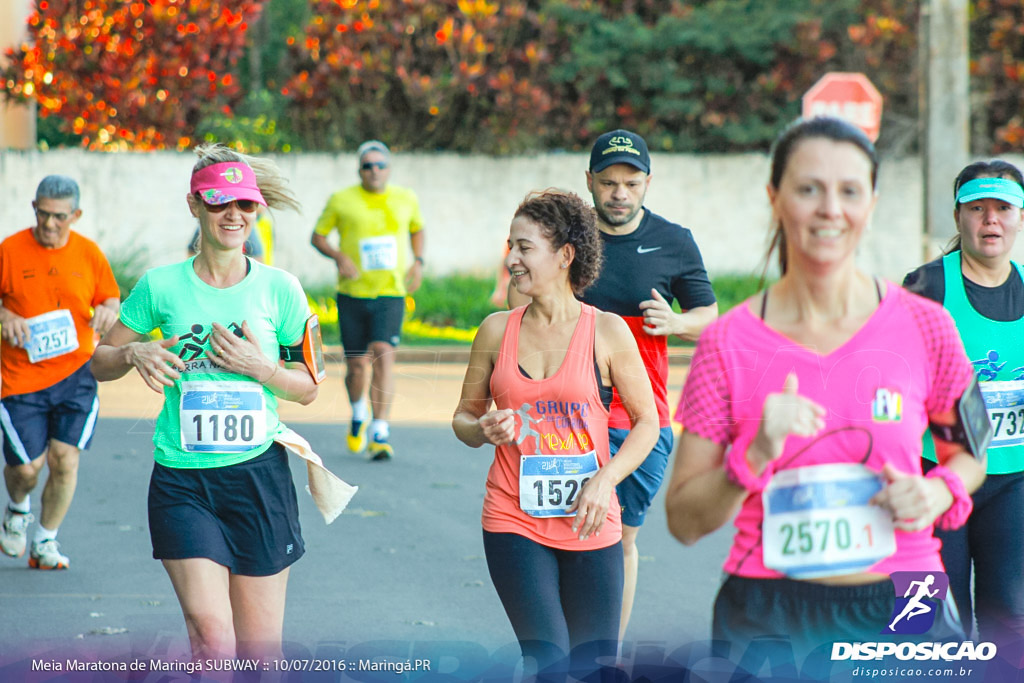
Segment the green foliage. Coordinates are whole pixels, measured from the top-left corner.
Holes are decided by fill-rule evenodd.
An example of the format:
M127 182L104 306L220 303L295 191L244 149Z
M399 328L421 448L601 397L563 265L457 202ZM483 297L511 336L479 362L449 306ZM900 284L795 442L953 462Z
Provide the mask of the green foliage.
M311 9L309 0L269 0L258 20L249 29L249 43L246 53L239 61L239 70L249 92L268 90L278 92L293 74L294 66L289 55L289 42L302 37L304 28L310 17ZM274 112L279 115L283 110L279 109Z
M333 283L318 283L310 286L302 285L311 305L312 312L318 315L321 329L321 336L324 344L335 345L339 343L340 336L336 300L337 289Z
M556 55L549 76L560 92L555 100L569 104L568 118L582 125L572 130L575 145L584 146L602 131L619 126L642 131L655 149L678 151L733 151L765 148L784 124L799 114L799 97L829 66L828 61L851 15L852 0L812 0L801 3L768 3L758 0L718 0L690 3L671 3L671 10L658 12L656 3L647 3L650 11L637 13L632 5L574 0L550 0L544 5L570 49Z
M420 288L414 295L416 306L413 317L436 326L450 326L463 329L478 326L486 316L497 309L490 303L489 298L494 286L493 278L489 278L463 274L455 274L439 277L425 278Z
M82 136L74 134L55 117L48 116L37 118L36 135L39 144L43 150L53 147L76 147L82 145Z
M724 313L749 298L761 289L760 276L749 274L726 274L712 278L712 286L719 304L719 313Z
M825 71L864 71L886 96L886 124L881 147L904 149L915 140L908 123L916 114L916 43L917 3L894 0L807 0L801 3L767 3L762 0L516 0L407 0L397 5L371 0L315 1L303 41L296 41L291 55L297 68L285 91L293 100L290 116L308 148L347 149L364 138L383 137L400 149L442 149L500 154L545 149L585 149L600 132L623 126L644 133L654 150L718 152L764 149L783 125L799 114L801 96Z
M149 258L148 248L141 244L126 244L106 252L107 259L113 272L120 291L120 296L122 301L127 298L133 288L148 268Z
M283 99L280 95L264 90L250 94L235 112L229 114L215 113L202 119L196 129L196 138L211 142L218 142L241 147L248 153L257 154L274 151L287 152L301 149L301 145L280 117L284 107Z

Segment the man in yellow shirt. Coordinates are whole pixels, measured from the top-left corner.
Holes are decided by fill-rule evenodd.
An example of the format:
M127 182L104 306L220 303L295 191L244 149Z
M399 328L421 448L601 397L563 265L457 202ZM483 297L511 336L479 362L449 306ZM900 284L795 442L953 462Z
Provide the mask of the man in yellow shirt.
M353 412L348 442L349 450L361 453L367 446L367 428L370 427L369 452L373 460L388 460L394 455L389 440L388 418L394 391L393 366L394 350L400 340L405 294L416 291L422 279L424 240L423 222L417 197L411 190L389 185L391 153L383 142L371 139L358 147L360 183L337 192L330 197L316 224L311 242L319 252L335 261L338 273L338 307L340 334L347 367L345 382ZM339 236L337 249L329 243L328 237L335 229ZM369 384L369 407L365 397Z

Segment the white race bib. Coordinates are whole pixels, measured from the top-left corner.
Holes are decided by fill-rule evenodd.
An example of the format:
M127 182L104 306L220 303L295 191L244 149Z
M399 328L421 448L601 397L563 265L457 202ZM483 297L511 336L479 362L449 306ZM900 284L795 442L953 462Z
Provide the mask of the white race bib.
M266 440L266 424L265 399L261 385L255 382L237 381L182 381L179 416L181 444L183 449L190 452L206 452L223 453L248 451L263 444Z
M30 362L34 363L51 358L67 354L77 349L79 344L73 320L69 309L59 309L26 320L29 330L29 339L26 348Z
M580 455L521 455L519 486L520 509L527 514L536 517L566 517L575 515L566 511L575 501L586 482L598 471L599 467L595 451Z
M397 243L394 236L386 235L361 239L359 245L361 268L364 271L391 270L397 269L398 255Z
M1018 445L1024 443L1024 381L1016 380L1012 381L988 381L979 383L994 433L990 448Z
M762 494L764 516L762 528L764 566L792 577L801 579L841 575L863 571L896 551L894 528L889 511L867 503L883 486L877 474L862 465L850 464L828 464L784 470L773 475Z

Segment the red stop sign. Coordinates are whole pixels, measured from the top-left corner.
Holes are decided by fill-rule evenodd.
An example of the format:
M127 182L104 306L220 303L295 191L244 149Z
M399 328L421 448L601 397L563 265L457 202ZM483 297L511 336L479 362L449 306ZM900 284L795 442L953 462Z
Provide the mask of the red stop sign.
M803 117L810 118L817 116L832 116L846 120L857 126L873 141L877 140L880 128L883 98L867 77L860 73L829 72L809 89L802 99Z

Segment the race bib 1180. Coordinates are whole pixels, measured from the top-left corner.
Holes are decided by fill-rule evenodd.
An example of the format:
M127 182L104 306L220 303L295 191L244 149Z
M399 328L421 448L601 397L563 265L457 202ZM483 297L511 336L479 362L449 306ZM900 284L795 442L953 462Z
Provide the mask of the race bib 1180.
M262 387L257 382L231 381L183 381L181 385L180 418L180 433L182 449L191 452L212 452L223 453L248 451L263 444L266 439L266 424L265 403Z

